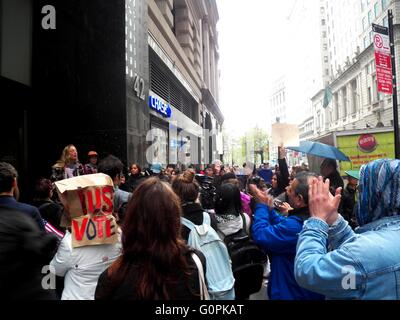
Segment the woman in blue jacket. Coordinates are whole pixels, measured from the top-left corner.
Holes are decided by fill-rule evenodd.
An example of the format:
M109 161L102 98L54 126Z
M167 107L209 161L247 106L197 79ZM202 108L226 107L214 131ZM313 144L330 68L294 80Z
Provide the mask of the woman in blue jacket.
M360 173L359 196L356 212L356 216L360 227L354 232L343 217L339 215L337 211L340 200L340 189L337 190L335 198L329 193L329 181L323 182L322 177L313 181L310 187L310 210L311 218L305 222L303 231L300 233L295 262L295 274L297 282L303 287L325 295L332 299L400 299L400 252L399 248L400 238L400 160L381 159L370 163L362 167ZM329 252L326 245L329 241Z

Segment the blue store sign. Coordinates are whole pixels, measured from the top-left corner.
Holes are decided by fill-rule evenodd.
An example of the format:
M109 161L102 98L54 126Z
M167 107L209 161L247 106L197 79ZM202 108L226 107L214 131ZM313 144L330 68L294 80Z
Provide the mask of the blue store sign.
M158 113L165 117L170 118L172 113L171 106L166 102L160 98L159 97L150 95L149 98L149 107Z

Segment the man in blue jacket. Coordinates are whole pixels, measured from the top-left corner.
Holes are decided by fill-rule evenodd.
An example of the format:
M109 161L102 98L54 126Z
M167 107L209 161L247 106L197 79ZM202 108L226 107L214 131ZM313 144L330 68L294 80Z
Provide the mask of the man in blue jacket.
M270 278L268 286L268 295L270 300L322 300L324 297L300 287L297 283L294 276L294 264L298 234L302 231L304 221L309 218L308 201L308 184L316 175L309 172L300 172L286 189L291 207L295 209L290 211L287 218L280 215L273 209L273 199L254 186L250 186L251 191L257 202L252 227L252 232L253 240L259 245L268 253L271 264L271 269Z

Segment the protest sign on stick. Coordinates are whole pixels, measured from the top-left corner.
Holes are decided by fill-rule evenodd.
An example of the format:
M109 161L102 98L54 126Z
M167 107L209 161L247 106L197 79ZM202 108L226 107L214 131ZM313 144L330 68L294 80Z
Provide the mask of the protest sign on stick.
M299 130L297 125L292 124L278 123L277 123L272 125L272 133L271 138L275 146L299 146Z

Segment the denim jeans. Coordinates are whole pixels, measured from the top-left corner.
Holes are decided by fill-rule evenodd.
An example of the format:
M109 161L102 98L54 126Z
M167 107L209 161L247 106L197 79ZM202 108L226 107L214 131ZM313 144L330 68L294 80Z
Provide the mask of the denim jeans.
M210 298L210 300L235 300L235 293L234 288L233 286L230 290L217 292L209 292Z

